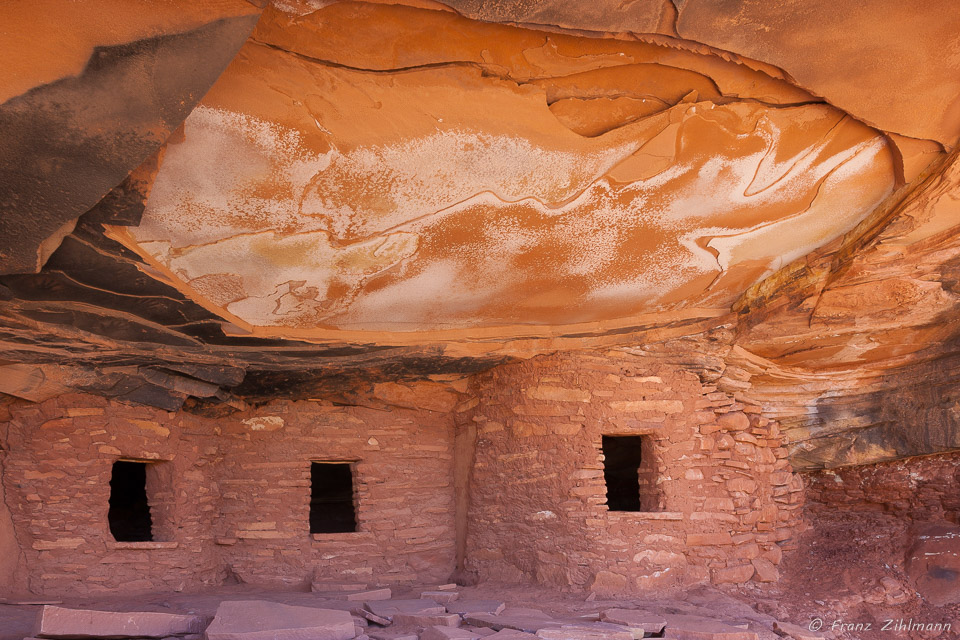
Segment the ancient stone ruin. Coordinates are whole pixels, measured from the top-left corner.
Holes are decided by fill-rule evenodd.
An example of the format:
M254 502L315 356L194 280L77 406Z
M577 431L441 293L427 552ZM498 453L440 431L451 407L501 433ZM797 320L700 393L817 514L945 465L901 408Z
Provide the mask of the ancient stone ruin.
M188 638L196 640L578 640L716 640L956 638L960 628L960 6L955 1L730 0L9 0L0 9L0 638Z

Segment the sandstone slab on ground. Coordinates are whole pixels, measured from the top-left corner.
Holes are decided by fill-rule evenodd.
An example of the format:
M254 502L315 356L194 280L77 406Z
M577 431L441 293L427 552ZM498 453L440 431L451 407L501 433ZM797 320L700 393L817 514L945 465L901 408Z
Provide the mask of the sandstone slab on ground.
M470 631L463 629L454 627L434 625L426 628L420 635L420 640L472 640L480 637L479 635Z
M207 640L350 640L356 636L353 618L349 612L339 610L287 605L273 602L255 601L224 601L219 605L214 621L206 630Z
M585 622L580 624L564 625L558 628L551 627L543 628L537 631L536 635L544 640L635 640L634 634L630 631L617 625L599 622L595 623Z
M367 631L367 635L375 640L419 640L417 634L409 630L383 629L374 629L372 628Z
M417 615L438 615L447 613L447 609L438 603L428 599L393 599L389 600L380 600L365 602L364 607L370 612L382 618L393 620L396 614Z
M396 613L393 617L393 622L400 626L416 626L421 627L436 626L457 627L461 624L461 619L459 615L446 613L440 614L422 614Z
M666 624L666 619L662 616L644 610L628 609L610 609L601 612L600 618L604 621L624 626L634 633L634 637L641 638L646 633L653 634L661 632Z
M698 616L680 615L667 615L664 637L676 640L759 640L758 633L733 626L708 618Z
M478 613L499 614L505 609L505 603L501 601L470 599L468 600L459 600L445 604L446 610L451 613L466 614Z
M421 599L429 599L439 603L448 603L459 599L460 594L458 591L448 590L440 590L436 591L425 591L421 593Z
M366 590L369 584L363 583L352 583L334 582L326 581L315 578L311 581L311 592L354 592Z
M380 616L368 611L362 609L358 611L362 617L371 622L384 626L388 626L392 623L391 619Z
M75 609L46 605L39 612L34 635L47 638L121 638L138 637L161 638L167 636L202 632L204 622L202 618L197 616L150 612L119 612Z
M660 633L667 624L667 620L663 616L640 609L608 609L600 613L600 619L606 622L622 625L632 631L636 637L643 637L643 633ZM639 631L640 635L636 636Z
M485 637L488 639L493 640L535 640L539 637L533 634L512 629L503 629Z
M503 629L512 629L534 634L541 629L551 627L559 627L560 623L541 611L533 609L506 609L499 615L484 613L468 614L464 616L464 622L476 626L489 627L499 631Z
M777 621L773 625L775 631L783 632L795 640L824 640L825 636L819 633L816 633L803 626L790 623Z
M362 601L387 600L393 596L390 588L383 588L374 590L349 593L345 594L343 598L349 601Z

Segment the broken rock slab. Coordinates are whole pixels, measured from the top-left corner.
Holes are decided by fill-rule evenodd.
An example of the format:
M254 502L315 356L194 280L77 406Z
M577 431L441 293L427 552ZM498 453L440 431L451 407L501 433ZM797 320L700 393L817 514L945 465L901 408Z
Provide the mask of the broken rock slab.
M420 635L420 640L474 640L481 637L477 634L464 629L453 627L435 625L426 628Z
M485 613L472 613L464 615L464 622L476 626L493 628L498 631L508 629L534 634L541 629L552 627L559 627L560 623L541 611L534 609L509 608L503 610L502 614L496 615Z
M445 604L447 612L464 615L478 613L484 613L497 615L504 611L505 607L505 603L501 601L469 599L471 600L459 600Z
M535 634L543 640L636 640L632 632L614 624L600 622L596 623L585 622L571 625L564 625L558 628L549 627L538 630Z
M458 599L460 595L459 591L447 590L442 591L438 590L436 591L425 591L420 594L421 599L429 599L439 603L447 603L452 602Z
M800 625L796 625L791 623L776 621L773 626L775 632L781 632L787 636L796 640L825 640L825 636Z
M366 610L381 618L393 621L396 614L414 615L441 615L447 613L447 609L438 603L428 599L392 599L390 600L375 600L364 602L364 606Z
M151 612L121 612L73 609L47 605L42 608L38 614L34 635L44 638L63 638L82 639L89 638L106 639L138 637L149 638L161 638L169 636L203 632L204 619L198 616Z
M343 594L337 597L350 601L362 601L389 600L393 596L390 588L375 589L377 590L353 592Z
M410 630L401 630L391 629L387 630L383 629L374 629L372 628L367 631L367 635L374 640L419 640L418 635Z
M460 616L456 614L418 614L396 613L393 617L393 623L399 626L414 627L427 627L434 626L459 627L461 620Z
M311 583L311 591L323 593L354 592L364 591L368 589L368 584L364 583L348 583L330 582L319 580L315 578Z
M515 630L513 629L503 629L485 637L488 640L537 640L538 636L533 634Z
M723 623L713 619L696 616L682 615L667 615L664 638L676 640L760 640L756 632Z
M359 612L361 616L370 622L373 622L382 626L388 626L392 624L392 620L384 617L379 616L371 612L361 609Z
M624 609L611 609L602 611L599 618L603 621L624 626L633 634L634 638L640 639L646 634L659 634L666 625L666 619L662 616L644 610Z
M213 622L206 630L206 640L349 640L357 636L352 615L347 611L288 605L273 602L252 600L254 601L225 601L220 604Z

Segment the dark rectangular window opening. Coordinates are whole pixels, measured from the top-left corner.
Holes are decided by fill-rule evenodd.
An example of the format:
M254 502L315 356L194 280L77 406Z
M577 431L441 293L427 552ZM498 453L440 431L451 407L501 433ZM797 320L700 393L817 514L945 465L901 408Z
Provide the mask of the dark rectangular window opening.
M147 463L118 460L113 464L110 488L108 519L111 533L117 542L144 542L153 541L153 526L146 488L147 476Z
M352 464L344 462L311 462L310 533L332 533L357 532L357 527L354 499Z
M661 510L657 483L657 472L653 457L652 444L648 436L614 436L602 435L602 452L604 456L604 478L607 494L607 503L609 511L641 512Z

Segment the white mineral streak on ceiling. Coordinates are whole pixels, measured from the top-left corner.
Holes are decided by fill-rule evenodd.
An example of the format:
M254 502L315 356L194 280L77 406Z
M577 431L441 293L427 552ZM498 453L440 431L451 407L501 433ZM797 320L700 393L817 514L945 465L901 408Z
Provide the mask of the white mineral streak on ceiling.
M169 146L140 227L131 231L137 251L174 274L185 292L227 317L251 326L308 332L315 329L410 331L531 323L556 325L621 318L651 311L723 303L771 270L850 229L891 190L890 154L881 136L824 104L775 109L756 104L684 103L594 139L590 150L546 146L516 135L471 130L467 123L390 143L337 150L335 137L322 144L305 145L304 132L224 109L200 107L186 120L184 141Z

